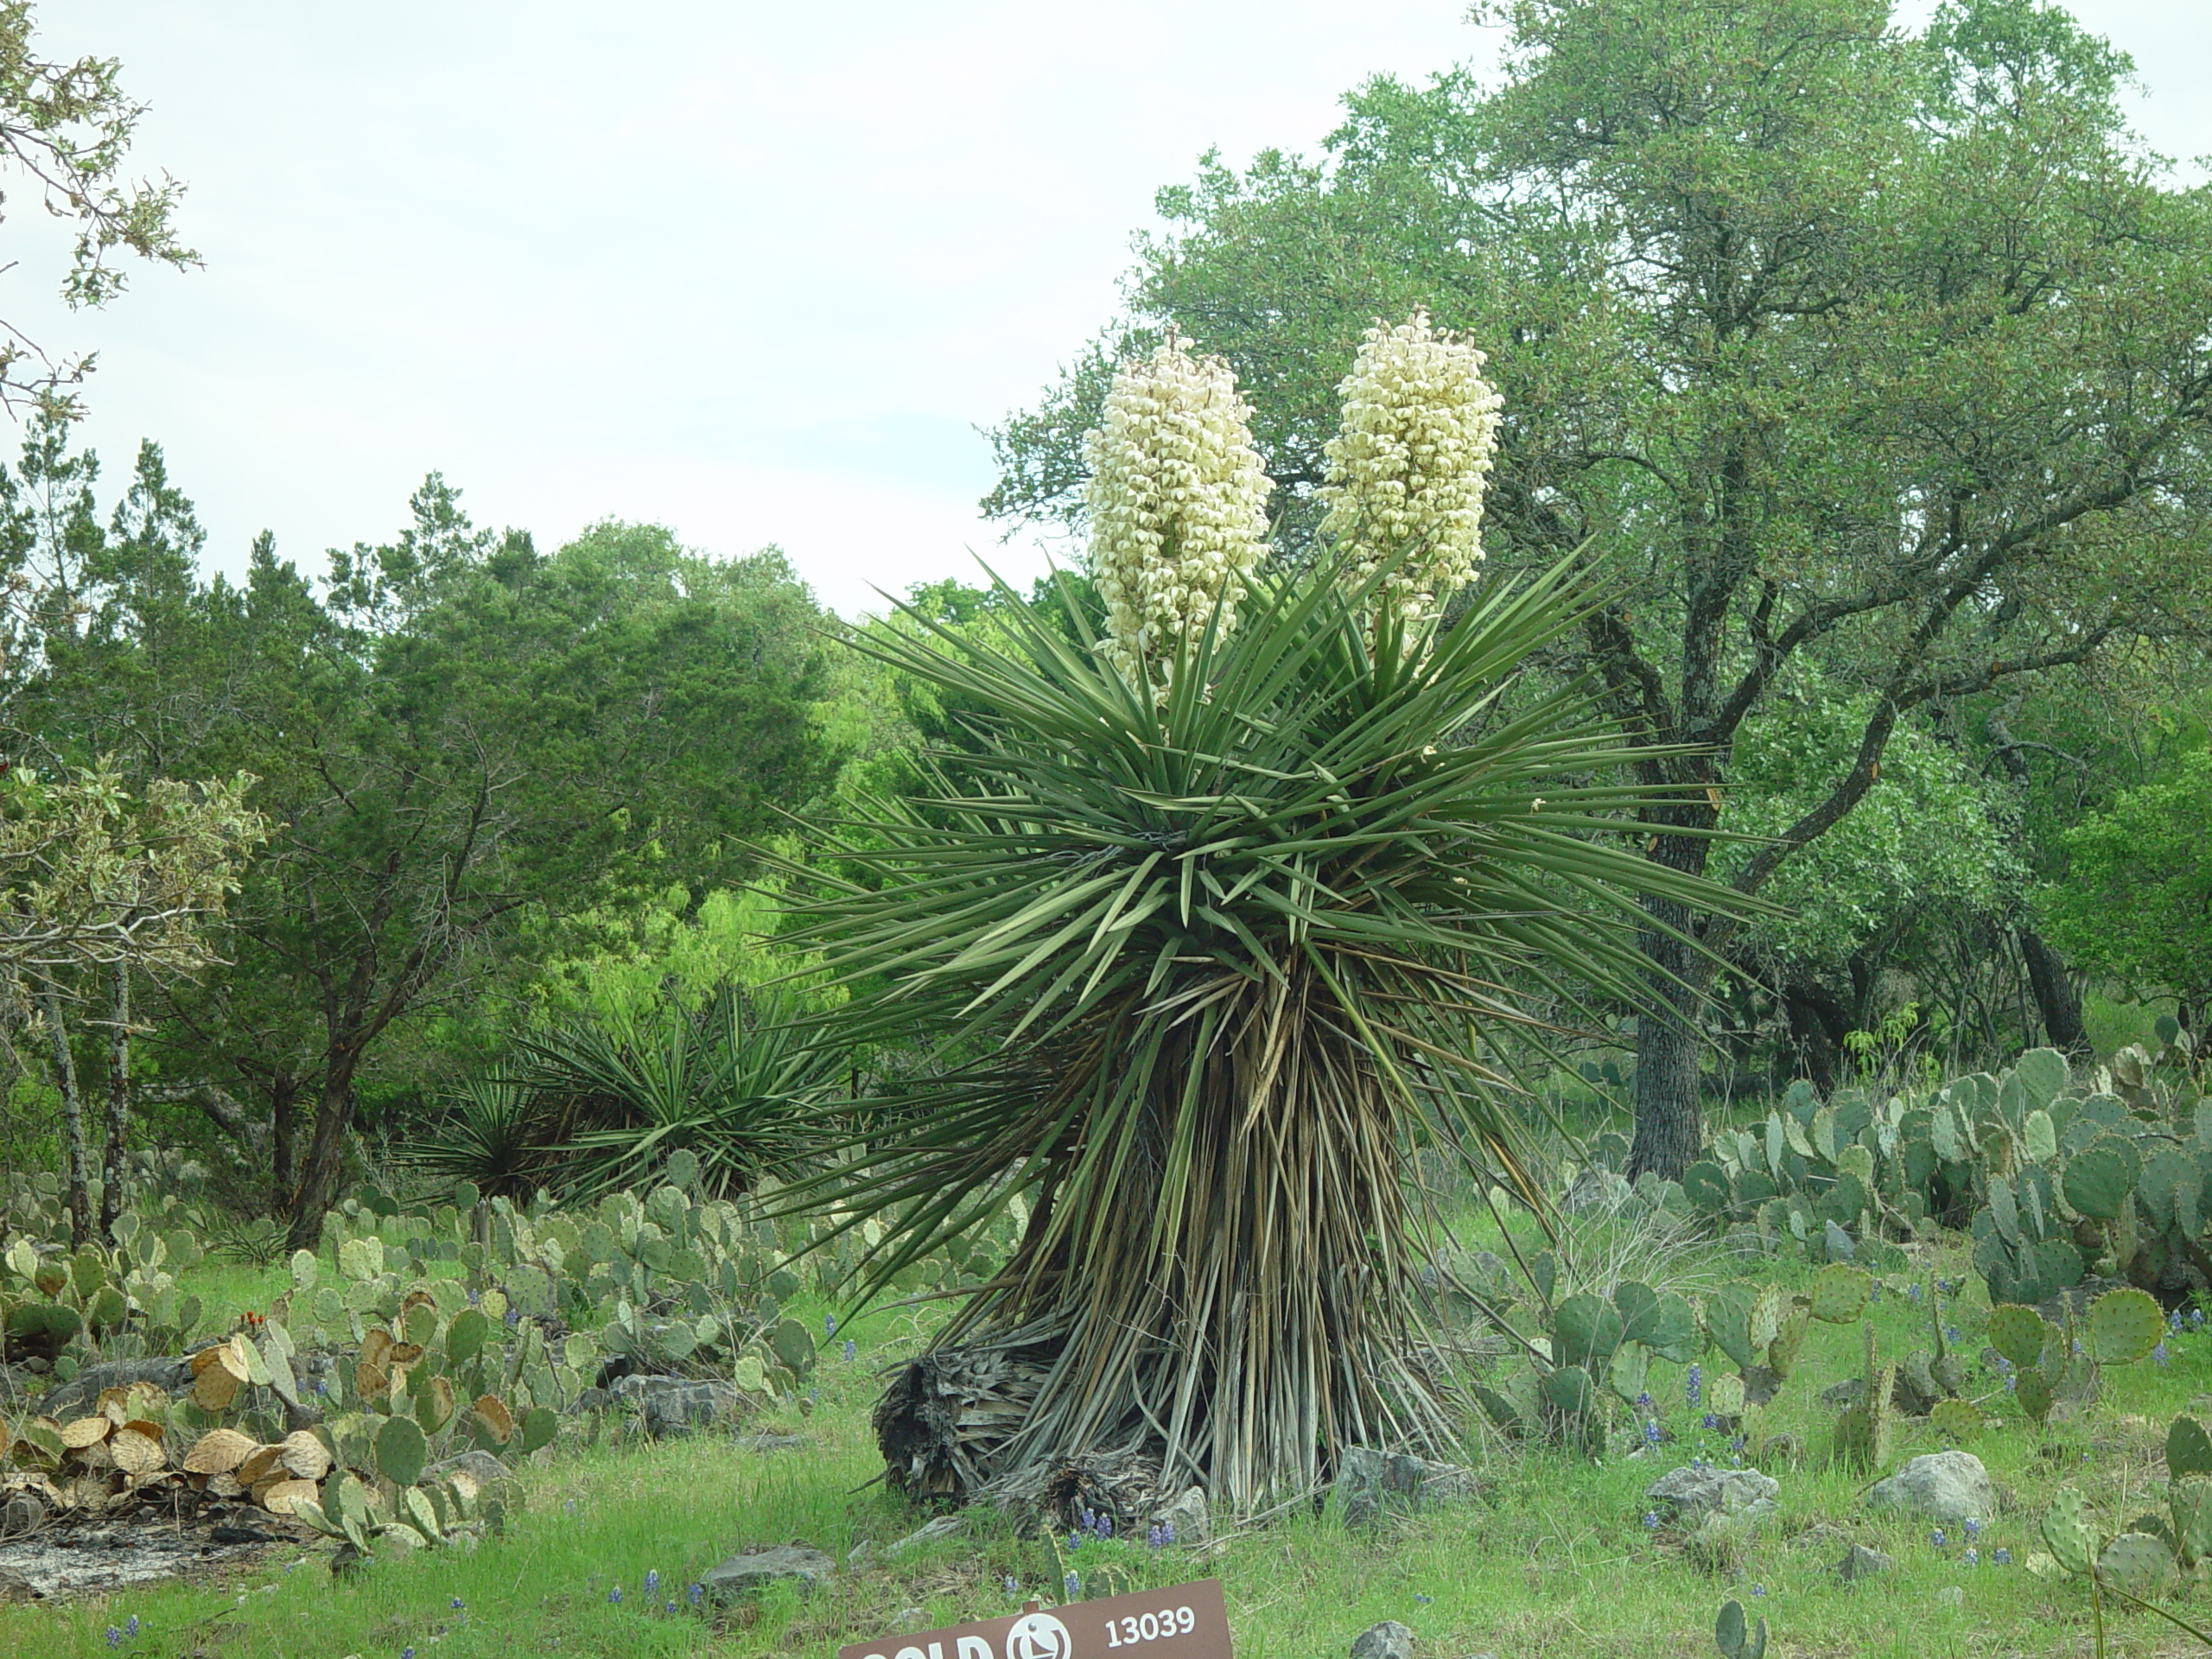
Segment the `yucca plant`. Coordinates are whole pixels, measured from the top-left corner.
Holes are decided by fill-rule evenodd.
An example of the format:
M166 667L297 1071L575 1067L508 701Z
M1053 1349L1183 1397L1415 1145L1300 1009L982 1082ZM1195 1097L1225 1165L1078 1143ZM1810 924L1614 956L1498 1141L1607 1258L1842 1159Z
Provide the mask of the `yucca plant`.
M557 1184L575 1198L645 1184L671 1154L682 1148L696 1155L702 1189L721 1196L749 1192L763 1175L787 1173L818 1142L812 1111L841 1093L846 1079L846 1055L805 1041L793 1023L798 1006L780 991L743 992L725 984L696 1006L678 996L668 997L639 1017L582 1017L519 1038L513 1077L535 1101L558 1172Z
M1047 1350L1051 1373L989 1466L1002 1486L1085 1454L1155 1458L1166 1488L1194 1480L1240 1513L1311 1490L1346 1444L1404 1443L1441 1452L1455 1437L1434 1377L1422 1361L1413 1281L1432 1244L1406 1153L1424 1125L1484 1171L1522 1184L1519 1120L1498 1069L1498 1037L1530 1018L1519 998L1641 997L1637 893L1709 905L1712 893L1619 844L1635 796L1611 780L1631 758L1580 695L1516 696L1514 683L1531 653L1573 626L1583 602L1565 569L1489 593L1448 630L1407 636L1370 603L1390 566L1356 588L1319 575L1257 583L1235 633L1209 628L1179 657L1165 702L1077 648L1007 591L1003 650L927 628L875 647L888 664L990 710L983 755L963 753L929 799L880 802L868 835L838 850L865 874L808 906L804 936L856 990L824 1033L849 1044L931 1033L944 1074L878 1103L855 1131L880 1142L846 1167L838 1195L854 1217L890 1214L907 1228L882 1274L1001 1203L1008 1185L1034 1190L1033 1219L1014 1262L963 1308L938 1340Z

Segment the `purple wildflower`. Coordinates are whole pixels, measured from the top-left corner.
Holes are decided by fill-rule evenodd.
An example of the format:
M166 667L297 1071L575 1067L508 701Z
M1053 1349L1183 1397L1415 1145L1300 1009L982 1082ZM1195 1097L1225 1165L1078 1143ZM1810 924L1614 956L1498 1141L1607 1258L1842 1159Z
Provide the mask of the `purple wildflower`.
M1992 1561L1993 1565L2001 1566L2011 1565L2012 1557L2009 1549L1999 1546L1992 1552Z
M1686 1404L1692 1408L1699 1407L1701 1402L1702 1371L1700 1365L1693 1362L1685 1376L1684 1389Z

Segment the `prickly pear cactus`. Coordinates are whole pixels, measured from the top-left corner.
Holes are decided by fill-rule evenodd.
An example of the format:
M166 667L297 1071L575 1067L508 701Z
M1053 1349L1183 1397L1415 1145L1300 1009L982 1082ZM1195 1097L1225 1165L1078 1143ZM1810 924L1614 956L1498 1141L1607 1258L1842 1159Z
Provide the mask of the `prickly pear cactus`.
M2164 1321L2157 1303L2147 1293L2133 1287L2112 1290L2099 1297L2088 1310L2082 1332L2087 1353L2099 1364L2129 1364L2149 1356L2164 1336Z

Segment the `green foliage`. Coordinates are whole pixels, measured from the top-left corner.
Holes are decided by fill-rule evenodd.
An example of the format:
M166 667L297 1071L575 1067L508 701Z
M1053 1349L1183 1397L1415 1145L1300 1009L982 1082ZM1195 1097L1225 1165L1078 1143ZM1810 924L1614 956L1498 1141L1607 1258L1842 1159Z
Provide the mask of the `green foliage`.
M2212 999L2212 852L2208 852L2202 826L2212 818L2212 751L2199 749L2179 756L2166 774L2126 791L2061 836L2067 861L2065 878L2042 889L2037 899L2054 939L2084 967L2112 976L2141 992L2164 991L2196 1007Z
M448 1118L409 1151L413 1163L448 1181L469 1179L484 1191L519 1197L542 1185L584 1198L652 1179L674 1153L691 1154L704 1190L718 1195L743 1194L766 1175L792 1170L822 1139L811 1115L848 1089L851 1061L846 1052L813 1043L793 1025L801 1006L785 990L743 992L728 984L696 1001L671 994L639 1012L581 1015L518 1037L510 1069L470 1081L451 1098Z

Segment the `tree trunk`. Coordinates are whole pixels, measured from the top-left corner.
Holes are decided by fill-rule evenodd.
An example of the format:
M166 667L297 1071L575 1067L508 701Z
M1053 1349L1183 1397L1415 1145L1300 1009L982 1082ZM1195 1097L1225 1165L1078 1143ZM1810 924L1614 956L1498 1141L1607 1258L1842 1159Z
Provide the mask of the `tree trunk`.
M2059 953L2030 927L2019 926L2014 930L2026 963L2034 1001L2050 1042L2075 1059L2090 1058L2091 1050L2086 1033L2080 998Z
M346 1137L351 1122L353 1105L353 1081L357 1056L343 1051L329 1055L318 1098L312 1135L293 1192L288 1244L289 1249L314 1249L319 1243L321 1220L335 1198Z
M48 1030L52 1075L62 1103L67 1201L71 1217L72 1248L81 1248L90 1239L92 1221L88 1188L88 1161L78 1081L58 985L50 976L41 976L39 1001Z
M293 1213L297 1179L297 1151L296 1144L296 1104L299 1081L288 1071L278 1071L270 1081L271 1198L272 1213L289 1216Z
M1784 984L1783 999L1792 1044L1800 1062L1799 1071L1824 1100L1833 1092L1837 1082L1840 1044L1834 1029L1834 1016L1842 1012L1832 995L1808 981L1794 980Z
M112 966L111 1025L108 1051L106 1116L99 1230L101 1242L111 1245L114 1241L114 1226L121 1210L125 1184L125 1160L130 1096L129 1072L131 1032L130 969L127 963L119 961Z
M1654 1007L1637 1019L1633 1097L1633 1135L1627 1173L1631 1180L1647 1170L1664 1179L1677 1179L1700 1154L1702 1140L1699 1058L1704 989L1711 979L1712 965L1673 933L1688 934L1693 923L1685 907L1671 901L1647 898L1643 906L1656 925L1643 931L1639 944L1654 968L1647 984ZM1649 853L1653 860L1695 873L1702 871L1708 844L1700 838L1668 836L1662 831Z

